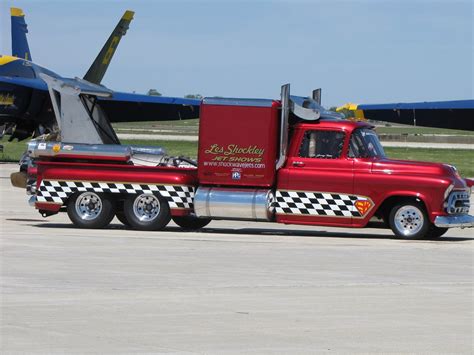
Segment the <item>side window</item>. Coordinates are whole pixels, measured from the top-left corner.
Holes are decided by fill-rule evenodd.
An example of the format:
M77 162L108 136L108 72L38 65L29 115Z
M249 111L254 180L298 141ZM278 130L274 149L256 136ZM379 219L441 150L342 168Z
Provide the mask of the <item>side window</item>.
M353 158L362 158L379 157L381 158L385 156L384 150L380 143L376 134L372 129L360 128L354 131L350 139L348 157Z
M306 131L300 147L299 153L299 157L312 158L335 159L341 156L345 136L344 132L338 131L310 130Z
M360 130L356 130L352 135L350 139L349 146L349 150L348 157L353 158L367 157L367 154L363 140L363 138L360 133Z

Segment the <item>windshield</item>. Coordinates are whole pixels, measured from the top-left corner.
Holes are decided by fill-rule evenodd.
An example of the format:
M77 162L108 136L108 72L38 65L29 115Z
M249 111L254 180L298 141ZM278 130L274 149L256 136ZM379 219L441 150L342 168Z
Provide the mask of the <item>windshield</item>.
M363 158L376 157L381 158L385 157L385 153L381 144L376 134L372 129L365 128L361 128L354 131L351 137L349 149L349 157L358 157Z

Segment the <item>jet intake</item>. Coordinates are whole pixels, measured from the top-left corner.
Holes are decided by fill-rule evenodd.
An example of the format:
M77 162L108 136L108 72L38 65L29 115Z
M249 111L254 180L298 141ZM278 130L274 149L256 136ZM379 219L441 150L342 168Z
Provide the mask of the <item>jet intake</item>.
M108 97L112 96L112 91L80 79L60 79L51 77L45 74L41 74L42 79L47 83L53 108L60 131L60 140L63 142L89 144L120 144L120 142L103 110L101 108L97 101L97 96Z

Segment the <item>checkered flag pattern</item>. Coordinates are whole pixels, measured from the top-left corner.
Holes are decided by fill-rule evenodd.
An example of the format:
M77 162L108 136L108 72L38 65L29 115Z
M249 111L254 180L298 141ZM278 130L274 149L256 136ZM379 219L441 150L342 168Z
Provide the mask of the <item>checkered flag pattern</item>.
M100 193L140 194L143 193L158 193L168 201L170 208L182 208L189 209L193 207L194 189L192 186L178 185L153 185L130 183L83 182L63 181L55 181L43 180L40 185L37 194L37 202L51 202L64 204L64 200L68 198L68 196L77 191L82 192L86 191Z
M317 192L277 191L276 190L275 212L278 214L294 214L303 215L326 216L353 217L361 217L361 215L354 204L360 198L357 196L331 193Z
M27 181L26 190L27 195L29 195L34 194L36 182L36 179L33 179L28 177Z

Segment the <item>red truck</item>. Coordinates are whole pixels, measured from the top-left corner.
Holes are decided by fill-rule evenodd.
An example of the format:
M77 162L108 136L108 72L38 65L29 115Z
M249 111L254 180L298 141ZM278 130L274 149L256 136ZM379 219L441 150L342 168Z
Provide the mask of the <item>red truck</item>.
M133 162L130 147L108 145L94 146L70 143L31 142L29 154L34 164L28 171L33 180L28 186L34 206L45 216L65 211L76 226L83 228L103 228L116 216L126 225L139 230L161 230L172 220L185 229L196 229L206 226L212 219L245 220L293 224L359 228L367 226L372 218L379 218L398 238L412 239L441 237L450 227L474 227L474 217L469 214L472 180L461 178L455 167L444 164L387 159L372 125L362 122L354 122L333 117L310 99L289 97L289 86L283 86L281 100L207 98L202 101L200 119L198 161L195 167L190 160L183 166L183 160L161 157L155 166L141 166Z

